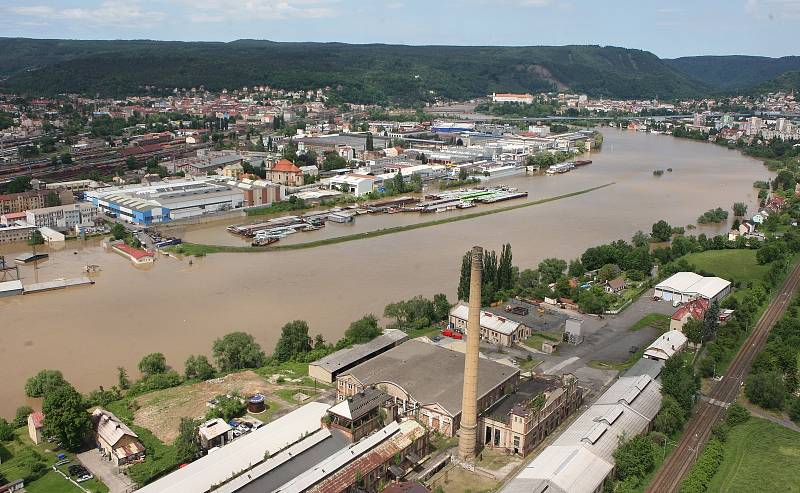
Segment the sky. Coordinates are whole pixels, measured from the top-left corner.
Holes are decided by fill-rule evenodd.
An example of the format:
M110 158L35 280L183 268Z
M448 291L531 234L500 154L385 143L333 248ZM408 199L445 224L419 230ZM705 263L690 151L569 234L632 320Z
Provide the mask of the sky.
M0 0L0 36L13 37L87 39L146 39L196 41L228 41L245 38L281 41L461 45L545 45L590 44L619 46L650 51L663 58L696 55L741 54L771 56L800 55L800 0L638 0L383 0Z

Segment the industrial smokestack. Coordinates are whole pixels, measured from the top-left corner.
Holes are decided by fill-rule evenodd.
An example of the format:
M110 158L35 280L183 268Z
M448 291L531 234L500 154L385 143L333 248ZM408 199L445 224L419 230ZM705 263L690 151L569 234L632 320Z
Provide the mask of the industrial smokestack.
M467 348L465 360L461 422L460 426L459 455L462 460L472 460L476 457L477 441L477 421L478 375L480 331L481 292L483 251L481 247L474 246L471 253L471 267L467 337Z

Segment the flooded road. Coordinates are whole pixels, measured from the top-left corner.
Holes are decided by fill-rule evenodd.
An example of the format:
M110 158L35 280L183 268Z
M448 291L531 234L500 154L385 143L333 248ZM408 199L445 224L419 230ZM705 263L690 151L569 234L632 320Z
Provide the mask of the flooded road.
M746 200L752 213L757 199L751 183L771 176L759 162L717 146L655 135L606 130L603 150L590 156L594 163L564 175L504 178L497 181L527 191L531 201L614 182L610 187L553 202L439 226L305 250L243 254L216 254L189 261L160 256L154 266L136 267L121 256L103 251L98 240L70 242L38 267L39 280L82 275L85 264L101 265L95 286L0 299L0 415L9 416L24 400L24 380L42 368L60 369L81 391L116 384L116 368L124 365L133 376L140 357L155 350L165 353L169 364L180 370L189 354L209 353L214 339L236 329L252 333L269 354L285 321L296 319L308 320L313 335L319 333L331 342L339 338L349 323L370 312L379 316L387 303L420 294L430 296L440 291L455 297L462 254L476 243L498 251L502 243L511 242L516 266L530 268L546 257L574 258L590 246L630 236L638 229L649 231L651 224L662 218L674 225L692 224L703 211L718 207L729 209L734 201ZM462 212L428 215L406 214L359 216L353 225L331 224L318 232L293 234L287 241L307 241L483 210L481 206ZM179 233L189 241L236 245L240 240L226 233L224 223L199 227ZM695 233L715 234L728 228L723 225L699 228ZM24 246L0 247L0 253L13 258ZM25 282L34 282L33 266L20 267ZM674 171L655 178L651 171L671 167ZM521 203L511 200L498 207Z

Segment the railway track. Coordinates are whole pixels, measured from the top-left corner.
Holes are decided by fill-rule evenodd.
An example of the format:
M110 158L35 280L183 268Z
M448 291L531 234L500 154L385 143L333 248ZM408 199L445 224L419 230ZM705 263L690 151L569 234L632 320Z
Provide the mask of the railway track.
M721 420L728 404L732 403L738 394L744 379L749 371L753 360L765 344L771 329L784 313L800 283L800 262L793 269L776 295L758 321L754 329L732 361L725 376L714 387L710 393L709 400L698 403L698 408L687 424L681 439L673 452L657 473L646 490L649 493L667 493L678 492L683 480L710 436L713 426Z

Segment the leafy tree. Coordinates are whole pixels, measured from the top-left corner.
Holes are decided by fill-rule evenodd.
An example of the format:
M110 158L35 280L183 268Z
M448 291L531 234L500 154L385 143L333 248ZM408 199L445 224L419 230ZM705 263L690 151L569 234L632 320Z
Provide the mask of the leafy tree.
M741 202L735 202L732 207L733 212L734 216L741 217L745 216L747 212L747 206L745 203Z
M10 423L4 418L0 417L0 441L11 441L14 437L14 429Z
M406 190L405 186L405 182L403 178L402 174L399 170L392 180L393 186L395 193L404 193Z
M374 151L374 145L372 133L367 133L365 147L367 151Z
M440 293L433 296L434 312L436 321L443 321L448 319L449 317L450 310L452 306L448 300L446 294Z
M345 332L345 337L353 343L364 343L369 341L380 335L382 331L378 323L377 317L371 314L369 314L364 316L360 319L351 323L349 327Z
M226 335L222 338L214 341L212 351L216 365L219 370L224 372L247 368L256 368L262 366L265 360L265 356L259 344L255 342L253 336L244 332L234 332Z
M783 257L785 253L785 247L782 242L773 241L765 243L759 247L756 253L756 258L759 264L767 264Z
M776 371L751 374L747 379L745 389L745 393L750 401L767 409L782 409L785 402L786 389L781 373Z
M84 406L83 397L67 382L50 390L45 394L43 404L44 421L43 425L47 434L55 436L60 443L67 449L72 450L79 448L88 434L91 428L90 418Z
M216 403L213 408L206 413L206 419L221 418L227 422L234 418L244 415L246 411L246 405L243 399L237 394L235 393L231 395L220 395L215 398Z
M633 235L632 240L633 245L638 248L649 246L650 238L646 233L640 230Z
M138 369L143 375L148 376L165 373L167 370L166 360L163 353L152 353L145 356L141 359L138 365Z
M205 355L197 355L199 356L190 355L185 362L185 366L184 375L187 380L197 379L200 380L207 380L214 377L215 371Z
M513 288L513 278L514 274L513 263L513 258L510 244L504 244L502 247L497 269L495 286L499 290L505 290Z
M663 397L661 408L654 421L654 430L669 436L680 430L685 420L685 412L674 398L670 394Z
M32 189L31 182L32 178L28 176L20 176L18 177L12 178L6 187L6 191L9 193L20 193Z
M660 220L652 225L651 235L655 240L663 242L670 240L672 233L672 227L665 220Z
M421 296L416 296L408 300L388 304L384 310L384 316L395 319L395 323L391 327L406 331L429 327L436 318L436 314L434 302Z
M691 318L684 324L682 331L689 341L695 344L700 344L703 338L704 330L704 325L702 321Z
M788 411L790 419L796 423L800 423L800 397L793 397L792 401Z
M597 273L597 277L598 281L603 282L609 281L617 277L620 273L620 269L617 265L613 264L606 264L599 269Z
M287 323L283 326L281 336L277 342L273 356L277 362L283 362L290 361L298 356L311 351L311 339L309 336L309 328L307 322L300 320L296 320Z
M728 408L725 415L725 421L728 426L735 427L748 421L751 415L749 411L741 404L734 402Z
M118 385L120 389L127 390L130 386L130 380L128 376L125 368L121 366L117 368L118 372Z
M28 405L24 405L17 408L15 413L15 417L13 423L16 428L18 428L26 425L28 416L34 412L32 408Z
M590 288L580 291L577 300L579 308L586 313L601 314L609 307L610 303L607 295L600 285L595 285Z
M61 205L61 201L59 195L54 191L50 191L45 197L45 207L52 207Z
M568 271L568 275L571 277L579 278L583 276L586 272L584 267L580 259L574 259L569 262Z
M667 361L662 372L662 394L671 396L678 402L685 413L689 413L694 405L694 399L696 394L699 389L699 380L693 373L691 366L685 365L683 361L679 358L672 358Z
M616 465L616 475L618 479L623 480L627 478L633 477L641 479L654 469L655 465L655 452L653 442L645 436L639 435L627 441L624 441L613 454Z
M120 240L125 238L127 234L126 228L120 223L114 223L111 227L111 233L112 237L116 240Z
M45 243L44 237L41 232L37 229L32 231L27 243L31 246L41 245Z
M541 261L538 265L538 269L540 276L540 281L545 284L555 283L563 274L567 267L567 262L561 259L553 258L548 258Z
M61 372L57 370L47 370L46 369L38 372L35 376L28 379L25 386L25 392L28 397L42 397L48 392L66 383Z
M176 453L176 459L178 463L187 463L191 462L200 456L201 452L199 438L197 431L200 422L193 419L182 417L179 426L179 432L173 445Z
M459 300L467 301L469 297L471 270L471 253L467 252L462 258L461 270L457 294Z

